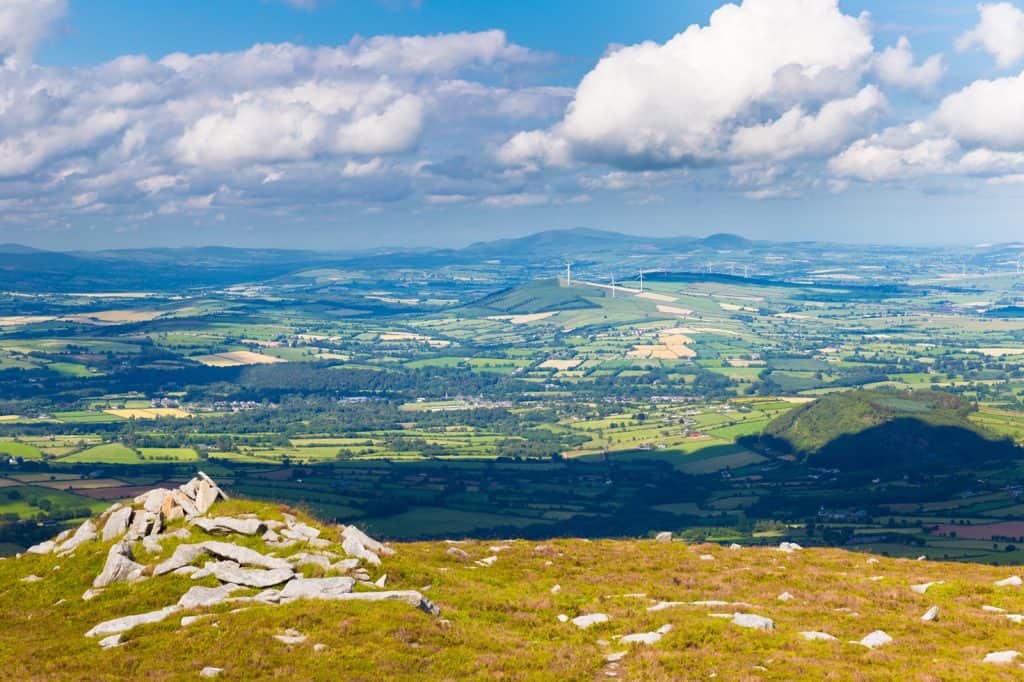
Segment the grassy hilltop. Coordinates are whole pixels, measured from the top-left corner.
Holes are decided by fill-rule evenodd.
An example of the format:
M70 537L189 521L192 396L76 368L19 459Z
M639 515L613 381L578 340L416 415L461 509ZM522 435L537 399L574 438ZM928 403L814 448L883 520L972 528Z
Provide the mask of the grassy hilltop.
M783 450L803 456L811 464L849 469L887 469L942 468L1021 456L1010 440L997 439L968 418L977 408L969 401L953 394L928 390L905 392L878 390L857 390L827 395L775 418L764 430L765 439Z
M0 611L6 624L0 633L0 663L9 679L195 679L205 666L224 668L218 679L438 679L580 680L617 678L635 680L727 679L732 680L853 679L864 680L1019 679L1019 667L982 663L987 653L1020 648L1020 625L990 607L1024 614L1024 593L1020 587L995 587L1012 569L875 557L838 550L739 549L648 540L594 542L568 540L399 544L370 579L386 572L388 588L421 590L441 608L437 618L400 603L300 601L280 605L230 604L177 612L163 622L134 628L115 649L104 650L83 633L102 620L166 607L194 584L217 585L211 576L198 581L170 574L132 584L116 584L89 602L81 597L102 566L110 543L88 542L69 557L29 556L0 562ZM217 506L217 515L253 513L264 519L282 519L282 507L235 500ZM729 621L735 611L773 619L771 632L740 627ZM558 617L605 613L611 620L583 630ZM873 651L855 642L879 629L895 640ZM619 636L660 631L665 635L654 644L621 644ZM333 542L325 551L341 554L336 527L326 527L300 515ZM149 566L169 555L177 542L163 541L162 552L135 556ZM291 628L308 638L291 646L273 638ZM233 540L264 553L273 551L256 537ZM193 528L188 542L225 538ZM800 632L828 632L835 641L808 641ZM920 618L932 605L939 608L939 620L925 623ZM213 614L183 627L181 616ZM910 587L935 582L923 595ZM297 547L277 551L282 557L304 550ZM43 579L24 583L29 574ZM652 610L660 602L678 602Z

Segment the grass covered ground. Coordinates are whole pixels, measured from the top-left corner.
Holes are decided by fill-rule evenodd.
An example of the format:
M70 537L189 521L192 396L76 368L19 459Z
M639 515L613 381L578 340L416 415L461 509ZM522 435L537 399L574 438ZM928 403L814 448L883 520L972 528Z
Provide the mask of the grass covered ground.
M981 610L984 604L1024 613L1024 590L992 585L1012 572L1006 568L882 558L836 550L806 550L788 554L772 549L731 550L714 545L689 546L679 542L551 540L459 543L473 560L497 556L488 567L450 557L445 542L399 544L372 577L388 573L388 587L423 590L443 611L438 620L402 604L299 602L279 607L255 606L233 614L229 605L214 607L215 616L182 628L179 615L129 632L124 645L106 652L82 633L104 619L168 606L195 582L184 577L168 576L111 588L88 603L80 598L103 563L108 545L95 542L64 558L32 556L0 561L0 663L9 679L194 679L205 665L225 668L220 679L429 679L584 680L617 678L632 680L790 680L797 679L876 680L1019 680L1020 669L980 663L986 652L1021 648L1020 627L1002 615ZM773 618L773 633L742 629L708 613L741 611ZM657 630L667 624L673 627L656 645L620 646L617 636ZM238 501L218 505L216 514L255 511L265 518L278 517L277 507ZM583 631L557 618L592 613L607 613L612 620ZM881 628L896 641L874 651L849 642ZM695 602L703 599L748 603L722 606L680 605L656 611L647 608L660 601ZM271 638L291 627L309 636L307 642L290 647ZM800 631L823 630L839 638L831 642L805 641ZM931 605L940 607L939 621L925 624L919 618ZM149 564L170 553L175 543L165 542L163 554L136 557ZM921 596L910 585L943 580ZM609 653L627 651L616 665L604 660ZM266 552L258 539L239 541ZM21 582L28 573L44 578L36 583ZM325 536L336 541L337 529L327 529ZM777 599L784 591L793 594L790 602Z

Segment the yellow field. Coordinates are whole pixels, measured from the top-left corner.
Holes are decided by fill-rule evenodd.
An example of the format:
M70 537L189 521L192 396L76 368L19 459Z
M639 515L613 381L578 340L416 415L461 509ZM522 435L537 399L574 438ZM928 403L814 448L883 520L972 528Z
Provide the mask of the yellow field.
M130 408L116 409L104 409L105 413L124 418L147 419L154 419L162 417L185 418L190 418L192 414L184 410L177 408Z
M554 369L561 371L570 370L580 365L583 361L582 359L573 359L567 360L553 359L549 359L540 364L539 368Z
M204 365L218 367L228 367L245 365L266 364L271 364L287 362L283 359L250 351L234 351L216 354L197 356L192 357L191 359Z
M487 319L502 321L507 321L513 324L525 324L550 318L558 313L553 311L547 312L529 314L513 315L505 315L489 316Z
M638 293L636 297L656 301L673 302L679 298L671 296L649 292Z
M0 327L5 326L15 326L33 324L45 322L55 319L53 316L5 316L0 318Z
M986 348L976 348L968 349L969 352L978 352L990 357L1000 357L1008 355L1017 355L1024 354L1024 348L1004 347L990 347Z
M433 347L446 347L450 345L450 342L446 340L438 340L421 334L408 332L381 332L378 338L381 341L414 341L423 342Z
M140 309L128 309L124 310L112 310L84 313L66 316L60 319L64 321L76 322L84 324L148 322L161 317L167 311Z
M658 304L657 309L659 312L676 315L685 316L691 315L693 311L689 309L673 306Z

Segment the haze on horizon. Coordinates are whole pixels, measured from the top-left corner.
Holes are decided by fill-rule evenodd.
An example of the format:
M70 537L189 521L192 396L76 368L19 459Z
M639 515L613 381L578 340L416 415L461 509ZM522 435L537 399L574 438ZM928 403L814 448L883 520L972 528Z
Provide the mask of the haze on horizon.
M1018 238L1024 172L1024 2L883 3L876 0L782 0L599 2L520 2L501 7L444 0L241 0L126 3L109 0L0 0L0 241L57 249L219 244L292 248L350 249L372 246L448 246L576 226L655 236L736 233L753 239L909 243L1007 242Z

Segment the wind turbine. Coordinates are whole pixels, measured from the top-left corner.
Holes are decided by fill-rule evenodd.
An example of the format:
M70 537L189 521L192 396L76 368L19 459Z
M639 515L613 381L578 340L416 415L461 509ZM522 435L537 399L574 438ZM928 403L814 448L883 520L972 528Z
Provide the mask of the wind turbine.
M643 293L643 272L642 267L639 272L639 289L640 293Z
M566 283L567 287L570 287L572 283L571 276L571 268L572 262L566 262Z
M615 276L613 272L611 275L611 296L613 299L616 297L615 280Z

